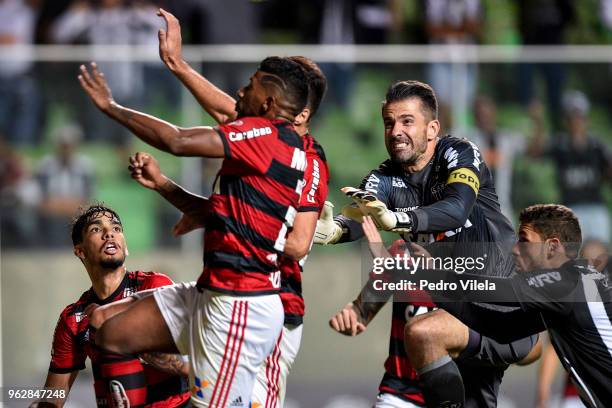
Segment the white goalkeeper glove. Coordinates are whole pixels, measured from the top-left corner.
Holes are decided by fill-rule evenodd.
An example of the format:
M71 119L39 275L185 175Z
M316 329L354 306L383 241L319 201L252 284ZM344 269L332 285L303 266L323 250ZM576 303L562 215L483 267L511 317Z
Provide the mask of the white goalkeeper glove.
M322 212L319 219L318 218L314 238L314 243L320 245L334 244L338 242L342 236L343 231L341 226L333 220L333 210L334 206L330 201L326 201Z
M346 206L343 209L342 214L358 222L363 222L363 216L370 216L378 228L386 231L403 232L410 232L414 224L409 214L401 212L394 212L388 209L386 205L373 194L367 191L358 189L351 187L345 187L340 190L352 199L356 205Z

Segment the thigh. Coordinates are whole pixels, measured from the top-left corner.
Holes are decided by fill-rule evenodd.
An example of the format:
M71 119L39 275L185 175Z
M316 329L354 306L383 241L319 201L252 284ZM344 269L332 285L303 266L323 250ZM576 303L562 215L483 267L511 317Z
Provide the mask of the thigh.
M469 335L467 326L447 312L441 309L438 309L433 311L420 315L414 317L408 324L411 328L419 334L418 336L421 341L427 341L442 345L448 352L452 358L456 358L465 348L467 344Z
M231 406L236 408L249 407L256 375L267 356L271 353L280 334L284 318L283 308L278 295L246 297L235 297L224 295L203 289L197 302L190 324L190 347L192 394L192 402L197 406Z
M157 304L153 296L149 296L135 302L123 312L117 314L109 319L101 326L96 335L96 344L110 351L125 354L139 354L145 352L162 352L173 353L177 352L173 339Z
M266 358L265 363L260 367L253 390L253 394L252 401L255 407L257 403L265 407L276 408L283 407L286 393L287 377L296 358L301 342L303 325L295 326L290 326L284 325L280 335L271 354Z

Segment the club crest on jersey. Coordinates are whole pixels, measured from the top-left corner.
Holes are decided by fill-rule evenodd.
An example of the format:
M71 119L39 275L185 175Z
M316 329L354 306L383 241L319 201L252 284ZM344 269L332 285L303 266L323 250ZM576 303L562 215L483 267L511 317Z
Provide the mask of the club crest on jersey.
M247 130L243 132L229 132L229 140L233 142L245 140L246 139L250 139L258 137L272 134L272 129L269 127L265 127L261 128L255 128Z
M75 312L75 317L76 323L78 323L82 321L86 316L83 312Z

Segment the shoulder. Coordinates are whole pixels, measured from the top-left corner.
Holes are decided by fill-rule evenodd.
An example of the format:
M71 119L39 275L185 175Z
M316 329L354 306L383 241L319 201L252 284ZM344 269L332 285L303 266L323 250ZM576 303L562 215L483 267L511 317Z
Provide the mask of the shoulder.
M86 317L84 312L87 307L91 302L90 289L82 294L80 298L75 302L65 307L60 314L59 320L72 330L76 332L76 328L78 324Z
M319 158L323 162L327 163L326 156L324 150L322 146L316 139L309 135L305 136L306 140L305 146L306 146L308 156L309 155L314 155Z
M137 291L171 285L175 283L167 275L160 273L152 271L136 271L134 272L129 272L133 278L137 280Z

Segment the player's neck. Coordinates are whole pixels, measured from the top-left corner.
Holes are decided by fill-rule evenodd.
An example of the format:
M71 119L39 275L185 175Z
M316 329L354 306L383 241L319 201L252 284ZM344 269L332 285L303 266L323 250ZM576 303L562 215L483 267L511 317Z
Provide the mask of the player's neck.
M93 290L98 298L102 300L107 298L118 288L122 281L126 272L126 267L123 265L113 270L99 268L95 268L90 271L88 270L92 284Z

